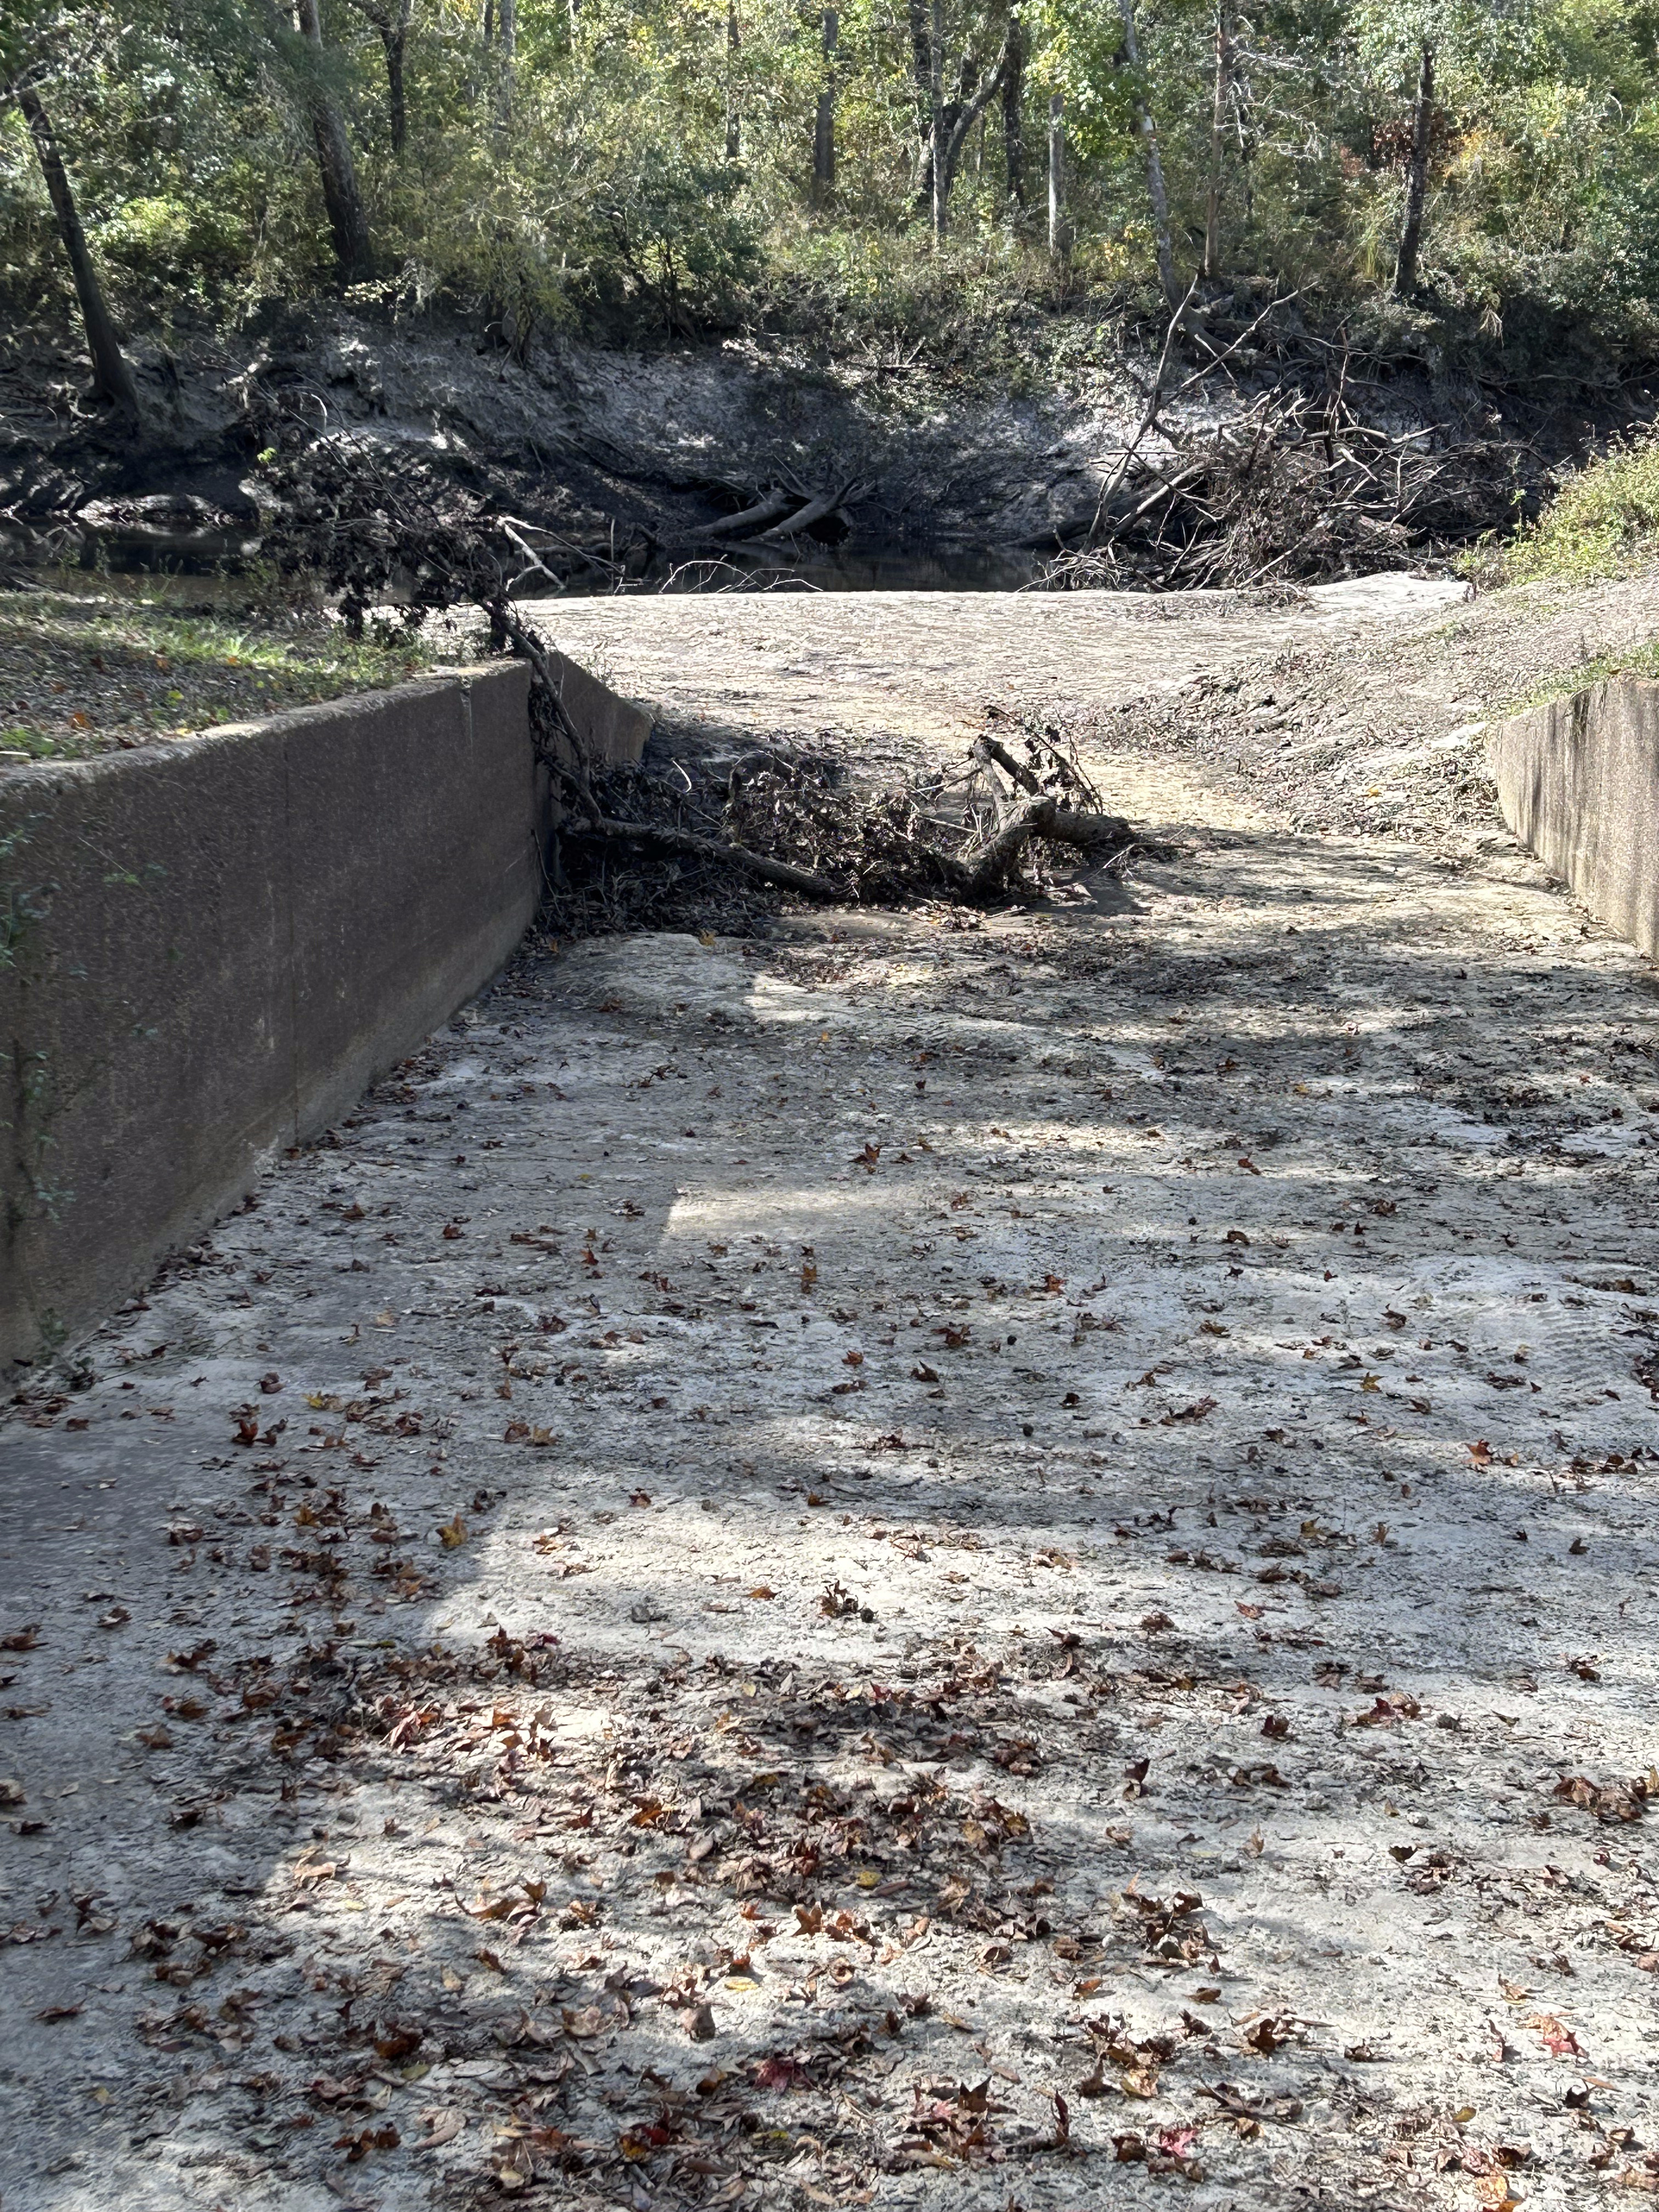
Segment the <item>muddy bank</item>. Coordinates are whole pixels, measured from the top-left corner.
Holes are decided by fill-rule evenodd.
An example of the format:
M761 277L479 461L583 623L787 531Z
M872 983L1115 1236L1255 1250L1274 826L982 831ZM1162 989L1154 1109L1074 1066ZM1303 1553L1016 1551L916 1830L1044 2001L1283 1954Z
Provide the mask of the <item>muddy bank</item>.
M558 540L554 565L577 585L610 579L614 559L635 568L718 556L732 544L731 519L753 499L780 498L790 527L811 499L831 503L798 538L761 545L763 558L814 548L1014 556L1075 544L1099 516L1103 483L1142 421L1158 345L1138 356L1104 327L1079 327L1065 374L1034 362L997 381L934 374L924 361L830 360L789 341L737 339L657 353L619 353L579 343L536 349L524 362L481 349L471 332L334 308L270 313L237 336L136 349L149 435L125 448L69 405L75 366L64 352L20 338L0 366L0 528L16 558L100 552L112 562L240 562L257 548L262 510L254 465L277 414L297 412L319 433L349 432L384 453L433 469L494 511L530 518ZM1364 404L1376 428L1452 451L1525 434L1490 475L1500 522L1512 487L1535 487L1547 459L1579 444L1592 424L1585 410L1521 400L1510 410L1472 380L1439 382L1409 369L1377 380ZM1321 384L1311 339L1294 356L1247 349L1169 410L1172 429L1218 422L1265 392ZM1373 544L1363 567L1395 564ZM1636 404L1610 392L1601 411Z
M1587 585L1549 580L1474 595L1407 628L1376 628L1341 638L1311 629L1264 650L1245 667L1210 667L1177 690L1115 702L1086 716L1102 740L1189 758L1208 776L1296 830L1395 836L1450 850L1507 847L1486 755L1489 725L1537 694L1572 690L1576 671L1615 660L1647 643L1659 627L1659 600L1652 574Z
M988 709L1010 714L1044 708L1073 711L1180 691L1214 669L1234 674L1261 658L1433 616L1463 600L1468 587L1455 581L1384 576L1257 601L1233 593L995 593L899 592L859 598L741 597L709 605L662 596L539 603L531 611L544 631L629 695L647 702L677 742L750 743L786 731L844 744L862 768L897 769L959 744Z

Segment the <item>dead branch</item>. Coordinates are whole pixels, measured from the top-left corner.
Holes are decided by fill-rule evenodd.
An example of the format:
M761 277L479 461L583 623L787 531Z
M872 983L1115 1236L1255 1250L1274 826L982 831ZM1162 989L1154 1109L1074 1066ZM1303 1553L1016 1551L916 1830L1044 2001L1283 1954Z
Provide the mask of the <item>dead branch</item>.
M749 506L708 526L697 534L711 538L741 538L759 532L787 514L796 494L780 485L768 490Z
M1041 787L1034 773L1018 762L994 738L982 734L969 749L970 758L988 766L994 762L1017 787L1034 796L1039 793Z
M723 864L799 895L825 901L843 900L848 888L824 877L739 846L665 826L611 820L593 813L584 821L574 821L571 827L580 834L642 843L704 860Z
M757 536L754 542L762 543L799 534L818 522L836 514L848 499L859 495L863 489L854 478L849 478L836 491L819 493L807 501L802 507Z
M963 873L962 888L964 896L980 899L1002 887L1027 847L1037 839L1066 844L1096 856L1121 849L1135 842L1131 826L1124 817L1075 811L1054 797L1043 797L1006 823Z
M1108 503L1116 495L1142 441L1156 423L1163 402L1163 386L1176 333L1181 328L1197 286L1196 276L1170 319L1152 387L1140 422L1128 446L1124 448L1115 472L1103 483L1085 543L1091 544Z
M529 567L520 571L511 580L508 590L514 590L532 571L538 572L548 579L556 592L562 593L564 587L563 580L547 566L509 518L501 518L501 526L503 533L528 562Z

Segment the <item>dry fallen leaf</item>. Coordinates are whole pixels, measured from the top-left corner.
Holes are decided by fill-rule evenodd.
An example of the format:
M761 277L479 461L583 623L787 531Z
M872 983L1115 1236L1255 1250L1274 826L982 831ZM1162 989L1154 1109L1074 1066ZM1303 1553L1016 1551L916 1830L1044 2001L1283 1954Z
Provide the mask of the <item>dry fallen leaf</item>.
M491 2173L498 2186L507 2194L517 2194L530 2187L536 2179L535 2166L529 2148L522 2140L514 2140L495 2154L491 2163Z
M467 2124L466 2114L458 2106L432 2106L422 2109L420 2116L427 2132L414 2142L413 2148L417 2150L429 2150L452 2141L462 2132Z

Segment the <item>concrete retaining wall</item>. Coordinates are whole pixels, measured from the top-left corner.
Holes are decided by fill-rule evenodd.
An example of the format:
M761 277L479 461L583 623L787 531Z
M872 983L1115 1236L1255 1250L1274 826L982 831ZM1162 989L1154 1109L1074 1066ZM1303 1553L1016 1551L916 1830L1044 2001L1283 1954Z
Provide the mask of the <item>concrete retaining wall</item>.
M1513 832L1567 883L1597 917L1650 955L1659 955L1659 685L1621 675L1497 726L1488 738L1488 751L1504 820Z
M319 1132L486 981L514 949L538 907L551 806L528 734L526 669L504 662L123 754L0 777L0 1365L34 1356L94 1322L145 1279L161 1255L210 1224L249 1189L261 1160ZM637 758L650 724L577 670L568 702L602 758Z

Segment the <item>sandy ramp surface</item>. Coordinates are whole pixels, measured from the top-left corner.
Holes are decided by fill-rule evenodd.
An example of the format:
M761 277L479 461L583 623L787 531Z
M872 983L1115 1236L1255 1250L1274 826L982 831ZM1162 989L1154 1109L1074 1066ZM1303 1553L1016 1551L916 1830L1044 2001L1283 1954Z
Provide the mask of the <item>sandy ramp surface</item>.
M1650 969L1522 869L1460 874L1406 847L1288 836L1162 765L1133 787L1136 816L1195 823L1180 858L1041 916L826 916L745 943L661 935L536 953L93 1341L71 1389L43 1377L1 1431L0 2187L8 2212L562 2204L992 2207L1625 2204L1659 2180L1659 1902L1652 1878L1659 1236L1654 1206L1659 1029Z
M868 762L913 765L919 750L958 744L990 702L1011 708L1057 697L1073 702L1158 694L1276 650L1446 612L1465 602L1468 587L1455 581L1383 574L1316 588L1263 606L1228 591L1164 596L1121 592L765 592L725 595L647 595L537 602L535 611L560 648L675 726L720 736L770 735L782 729L859 738Z

